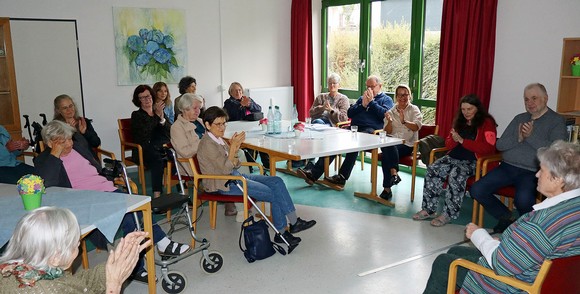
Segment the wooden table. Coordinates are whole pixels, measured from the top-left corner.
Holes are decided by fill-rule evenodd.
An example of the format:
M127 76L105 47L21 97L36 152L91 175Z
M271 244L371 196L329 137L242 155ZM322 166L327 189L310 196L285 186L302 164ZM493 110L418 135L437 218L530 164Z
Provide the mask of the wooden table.
M382 140L376 135L364 133L353 133L348 130L333 128L324 128L319 125L313 125L316 129L308 129L301 133L297 138L293 132L287 132L277 135L266 135L257 122L235 121L237 122L228 122L225 137L230 138L234 132L246 131L246 138L242 147L266 153L270 156L270 166L275 166L276 162L288 160L296 161L301 160L367 150L372 150L371 173L371 181L372 185L370 193L355 192L353 195L393 207L394 203L378 197L376 185L377 185L378 148L402 144L402 139L388 137ZM281 130L286 130L289 125L289 121L283 121ZM275 175L277 170L271 169L270 174Z
M115 233L118 229L125 213L139 211L143 213L144 230L149 232L149 237L153 239L151 200L149 196L132 195L116 193L78 190L56 187L46 188L46 193L43 197L42 206L56 206L69 209L76 215L81 231L82 238L95 229L99 229L109 241L113 241ZM0 184L0 206L4 211L0 216L0 247L7 243L18 221L28 212L24 210L21 198L18 193L15 185ZM146 268L149 273L155 273L154 246L146 248ZM156 293L155 274L148 274L148 281L149 293ZM83 257L83 264L88 266L88 260Z

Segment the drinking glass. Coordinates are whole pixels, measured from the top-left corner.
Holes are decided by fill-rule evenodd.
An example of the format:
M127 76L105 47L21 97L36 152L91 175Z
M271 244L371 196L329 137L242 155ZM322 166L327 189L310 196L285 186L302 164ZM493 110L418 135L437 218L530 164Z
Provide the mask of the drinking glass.
M312 121L311 117L306 117L305 119L306 121L307 126L308 124L309 130L309 139L312 139L312 135L311 122Z
M358 133L358 126L351 126L350 129L351 127L351 131L354 135L357 131Z
M379 137L381 141L384 141L386 137L387 133L386 135L386 131L380 131L379 133Z

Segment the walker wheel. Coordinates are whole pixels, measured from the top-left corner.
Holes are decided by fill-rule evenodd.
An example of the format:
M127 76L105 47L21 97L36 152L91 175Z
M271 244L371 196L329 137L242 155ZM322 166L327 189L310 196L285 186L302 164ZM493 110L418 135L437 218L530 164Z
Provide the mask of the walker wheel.
M215 264L211 264L203 255L200 261L200 265L201 267L206 273L211 274L215 273L219 271L223 265L223 257L220 252L215 251L213 251L208 254L209 258L210 261L214 263Z
M180 272L176 271L170 271L167 275L168 278L173 284L168 283L165 279L162 279L162 287L166 293L181 293L187 286L187 280L185 276Z

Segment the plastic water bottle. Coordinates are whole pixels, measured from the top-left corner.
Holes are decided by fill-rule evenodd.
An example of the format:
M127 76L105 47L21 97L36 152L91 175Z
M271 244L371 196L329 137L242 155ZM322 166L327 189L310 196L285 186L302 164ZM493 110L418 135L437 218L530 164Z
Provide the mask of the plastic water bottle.
M275 117L273 112L272 110L272 106L269 106L269 109L267 115L268 122L267 125L267 134L273 134L274 132Z
M275 106L274 117L274 133L277 134L281 134L281 125L282 115L279 109L279 106Z
M296 106L296 104L294 104L293 107L292 119L291 123L291 127L293 127L297 122L298 124L298 114Z

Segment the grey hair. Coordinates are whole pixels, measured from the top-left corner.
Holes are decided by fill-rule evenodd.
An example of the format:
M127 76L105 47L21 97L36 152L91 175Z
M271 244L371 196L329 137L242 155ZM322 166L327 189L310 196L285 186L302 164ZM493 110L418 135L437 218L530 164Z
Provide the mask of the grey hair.
M73 98L66 94L61 94L55 98L53 102L54 106L54 114L53 119L57 119L62 121L66 121L65 120L59 110L59 104L64 100L70 100L74 106L75 110L74 118L79 118L78 108L77 108Z
M341 79L341 77L339 75L335 73L331 73L328 77L327 80L330 85L330 81L333 81L337 83L340 83Z
M189 108L193 105L194 101L198 101L200 104L200 108L202 108L204 104L204 100L202 96L198 94L187 93L182 95L178 102L176 106L179 110L183 112L184 110Z
M53 120L43 127L41 134L44 142L47 143L55 139L67 139L72 138L73 134L76 132L75 128L71 126L66 123L59 120Z
M377 84L382 84L381 80L378 76L374 75L372 75L368 77L367 80L373 79L375 80Z
M535 88L539 90L543 97L548 97L548 94L546 89L544 85L540 83L530 83L532 84L528 84L524 89L524 99L525 97L525 92L533 88Z
M580 145L558 140L553 143L550 147L543 147L538 150L537 155L540 162L543 165L549 170L552 176L563 180L563 190L564 192L580 188Z
M40 207L23 216L18 222L4 254L0 259L0 263L15 261L21 262L30 265L37 269L49 269L50 258L58 257L62 260L70 260L74 258L73 253L78 245L80 238L80 228L75 216L69 209L54 207Z

